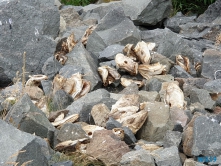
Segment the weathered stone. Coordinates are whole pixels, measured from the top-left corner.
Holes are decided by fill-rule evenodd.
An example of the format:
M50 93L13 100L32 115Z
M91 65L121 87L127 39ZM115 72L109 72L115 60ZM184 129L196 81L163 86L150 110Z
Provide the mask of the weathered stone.
M106 129L108 130L112 130L114 128L119 128L123 125L122 124L114 119L115 118L109 117L109 119L106 123Z
M22 92L22 84L21 82L17 82L17 83L11 86L7 87L0 91L1 94L0 95L5 98L10 97L17 97L21 96Z
M204 106L206 108L207 108L211 109L215 103L216 102L212 100L210 95L208 91L207 90L195 88L190 86L190 87L185 86L184 91L185 96L189 96L190 98L191 103L195 103L198 102Z
M169 148L167 147L175 146L179 148L179 145L181 141L182 137L182 133L181 133L177 131L172 131L168 130L165 135L164 138L164 142L163 144L164 148Z
M103 51L106 47L110 45L117 44L125 45L129 43L134 44L136 44L139 40L140 42L140 35L137 29L131 20L125 16L123 9L120 7L110 11L109 13L105 15L97 27L88 38L87 46L86 47L89 52L91 52L98 57L99 56L99 52Z
M134 147L136 142L137 142L137 140L132 131L127 127L122 127L122 128L124 131L124 141L128 146L129 144L129 147L133 148Z
M147 0L149 1L144 0L135 2L136 1L126 0L122 0L124 7L125 14L131 18L131 20L133 20L136 25L155 25L160 22L164 19L168 17L169 17L172 7L171 1L169 0L163 0L157 1ZM158 10L155 9L158 8Z
M47 166L49 165L50 151L51 150L46 141L32 134L27 133L19 130L8 124L0 119L0 126L1 124L0 132L1 138L0 136L1 148L0 154L1 156L0 161L0 165L11 164L12 162L14 166L15 163L23 164L28 161L32 161L29 163L34 166Z
M74 74L78 73L83 74L83 68L81 66L71 65L65 65L60 69L59 74L65 77L65 78L69 78Z
M99 63L99 66L103 66L106 65L112 67L116 67L116 63L115 60L110 60L112 61L108 61Z
M157 165L158 166L170 165L171 166L182 166L178 151L178 148L175 146L171 146L171 147L163 149L162 151L162 149L156 150L154 152L155 155L154 156L155 161Z
M130 85L125 88L120 92L118 93L121 94L127 95L132 94L138 94L139 90L138 86L136 85L138 84L132 83Z
M14 106L8 113L6 117L5 116L5 121L12 124L15 127L20 129L21 130L32 134L35 133L35 135L39 136L43 138L48 138L49 141L52 142L55 129L48 120L44 113L35 106L32 102L30 98L26 93Z
M159 80L155 78L151 78L148 82L148 91L155 91L159 92L161 89L162 84Z
M105 104L110 110L111 108L111 106L117 101L111 98L109 92L103 89L98 89L100 90L93 91L89 93L81 98L75 101L70 105L66 108L66 109L70 111L69 114L79 114L80 117L79 121L87 122L89 123L90 119L91 121L90 114L91 110L94 105L101 103Z
M221 93L221 79L215 79L217 80L208 81L208 82L204 84L203 89L204 89L210 92L211 93Z
M53 40L57 35L59 30L59 13L57 8L54 4L54 0L47 1L43 0L32 2L34 1L22 1L18 3L17 0L10 0L9 2L1 1L0 6L1 10L0 15L1 24L0 29L2 35L0 41L0 48L1 52L0 61L0 66L9 79L13 79L16 75L17 70L21 73L23 64L23 53L26 52L26 59L25 57L26 64L25 71L29 73L29 75L38 74L42 73L41 69L45 61L51 56L53 56L55 50L56 44ZM9 35L10 33L13 37L13 41Z
M188 73L181 67L179 65L175 65L172 69L171 67L170 73L172 76L176 78L176 77L185 78L192 78L192 76Z
M48 108L52 111L55 111L65 109L67 107L74 101L72 97L63 90L58 90L58 92L57 90L53 96L52 95L52 100L49 104L50 108Z
M160 101L160 97L159 93L158 93L155 91L147 92L149 91L139 91L138 93L139 97L139 101L140 103L150 101L148 102Z
M58 62L54 57L55 56L48 58L44 64L42 68L42 73L47 76L48 76L49 81L50 80L53 80L54 77L59 71L62 67L61 63Z
M166 75L157 75L152 78L155 78L162 82L170 82L174 81L174 77L172 75L168 74Z
M163 102L146 102L145 106L145 110L149 111L148 112L148 118L145 122L142 127L137 134L138 138L141 138L148 141L154 141L154 142L162 140L167 130L171 130L173 129L173 125L171 123L170 119L169 106L164 104Z
M218 121L212 117L200 116L195 119L193 129L193 138L192 155L197 156L201 155L206 156L217 156L221 154L221 137L219 133L221 132L221 126L220 126Z
M183 166L205 166L205 164L194 161L194 159L192 158L187 158L185 161Z
M189 22L193 22L196 18L196 16L186 16L181 13L182 12L176 12L178 13L174 16L170 18L166 19L166 21L164 21L164 26L168 28L174 32L177 33L179 33L181 29L180 26L181 25L183 25Z
M217 80L218 79L221 78L221 72L214 73L218 70L220 70L221 56L221 55L220 51L211 49L206 49L208 50L204 51L203 56L204 56L202 64L202 71L201 75L205 78L208 78L213 80L214 78L215 76Z
M68 141L69 140L73 140L73 141L78 139L87 138L89 137L87 136L85 131L82 129L81 125L77 124L67 123L68 124L64 124L58 132L57 138L56 139L60 142Z
M130 166L134 165L145 166L155 166L154 160L150 154L150 153L145 150L141 149L142 150L132 151L127 153L123 155L121 160L120 163L121 166Z
M51 165L52 166L73 166L75 164L73 162L69 160L69 161L58 162Z
M42 80L41 83L45 96L46 95L52 94L53 87L52 82L53 81L46 80Z
M99 59L102 63L102 61L113 60L115 59L115 55L119 53L123 53L124 46L119 45L117 44L113 44L115 45L111 45L107 47L102 51L99 53Z
M112 131L106 130L101 130L99 131L95 131L93 135L93 137L90 143L88 145L87 143L87 148L86 153L102 161L107 165L114 165L119 163L121 159L122 156L126 153L130 151L128 147L124 142L119 140L119 138L115 135L114 135Z
M215 3L211 4L205 12L197 18L197 22L211 22L221 15L221 9L220 11L221 2L220 0L216 0L218 1L215 1Z
M108 120L109 115L110 111L108 108L105 104L98 104L96 105L95 105L92 107L91 114L94 120L95 124L99 126L104 127L106 126L106 123Z
M68 59L66 63L74 66L81 66L83 69L83 73L84 77L82 77L91 83L91 88L92 90L101 87L101 81L100 76L99 76L97 71L98 65L97 59L96 58L91 56L91 55L84 47L81 43L79 43L73 48L72 52L68 53L67 55Z
M170 108L170 118L174 125L179 124L181 124L182 127L185 127L187 123L189 118L188 117L185 113L186 112L182 109L174 107L175 108Z

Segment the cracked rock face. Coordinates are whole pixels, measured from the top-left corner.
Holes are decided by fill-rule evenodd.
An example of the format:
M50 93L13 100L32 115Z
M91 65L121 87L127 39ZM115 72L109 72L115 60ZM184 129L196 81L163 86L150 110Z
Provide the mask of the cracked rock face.
M47 1L43 0L37 1L27 1L9 0L8 3L5 1L0 2L0 19L1 23L0 28L1 35L0 40L0 67L3 71L0 76L5 74L9 80L15 77L17 71L21 72L23 64L22 65L24 52L26 52L26 71L29 75L32 74L40 74L42 73L41 69L45 61L51 56L52 56L55 50L56 44L53 39L57 36L59 29L59 21L60 19L58 10L56 6L54 6L54 1L52 0Z

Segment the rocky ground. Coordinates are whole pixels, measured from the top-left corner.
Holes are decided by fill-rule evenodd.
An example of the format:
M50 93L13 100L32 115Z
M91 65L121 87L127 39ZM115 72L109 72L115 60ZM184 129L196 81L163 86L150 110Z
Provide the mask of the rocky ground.
M170 18L172 7L170 0L131 1L127 0L84 6L61 6L60 1L48 0L19 1L15 0L0 1L0 111L1 115L0 124L0 165L43 166L99 165L144 166L200 166L207 165L216 166L221 165L221 56L220 48L221 38L221 0L217 0L200 16L193 15L185 16L179 13Z

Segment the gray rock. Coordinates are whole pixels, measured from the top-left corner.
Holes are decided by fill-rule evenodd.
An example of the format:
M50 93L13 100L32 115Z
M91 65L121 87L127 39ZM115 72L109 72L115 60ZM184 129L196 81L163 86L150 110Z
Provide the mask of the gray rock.
M164 138L164 145L163 143L164 148L167 148L173 146L179 147L179 145L181 141L182 137L182 133L177 131L172 131L168 130L165 135Z
M1 78L0 83L0 88L7 87L11 82L12 84L12 80L8 78L6 74L4 73L4 69L0 67L0 74Z
M220 70L221 56L221 55L220 51L211 49L206 49L208 50L204 51L203 56L204 56L202 64L202 71L201 75L205 78L214 79L215 76L216 78L217 79L221 78L221 72L214 73L218 70Z
M123 6L124 4L124 9L126 16L128 16L133 20L136 25L155 25L160 22L164 19L170 16L171 11L172 7L172 4L170 0L160 0L156 1L152 0L141 0L137 1L127 0L122 0ZM156 9L157 7L157 11Z
M158 141L162 141L167 131L168 130L172 130L173 128L173 126L170 120L169 106L162 102L147 102L145 108L145 110L148 110L148 118L145 122L140 130L138 131L137 136L137 137L148 141L152 141L154 142Z
M85 131L82 129L81 125L77 124L68 123L64 124L58 132L57 139L57 140L61 142L71 140L75 141L74 140L85 138L88 138Z
M207 81L209 82L205 83L203 89L204 89L210 92L211 93L220 93L221 91L221 79L216 79L218 80Z
M49 81L50 80L53 80L54 77L59 71L62 67L62 64L57 61L54 57L51 57L47 59L42 68L42 73L47 76L48 76Z
M155 91L159 92L161 90L162 82L161 83L158 79L154 78L151 78L148 82L148 91Z
M161 149L153 151L155 155L154 157L155 161L155 162L157 165L158 166L182 166L181 161L179 155L178 148L175 146L171 146L171 147L163 149Z
M99 56L99 52L103 51L106 47L115 44L125 45L129 43L134 44L136 44L139 40L140 42L140 36L139 32L130 19L125 16L123 9L119 7L119 8L114 9L105 15L96 28L89 37L87 43L86 47L88 51L93 53L94 55Z
M57 8L54 4L54 0L50 0L46 1L45 0L35 1L23 1L19 2L19 4L17 0L12 0L8 1L1 1L0 4L1 11L0 16L0 20L2 25L0 27L1 34L0 43L0 51L3 56L0 57L0 66L9 79L13 79L16 75L17 70L21 73L23 64L23 53L26 52L26 72L28 72L28 75L41 74L41 69L44 63L49 57L53 56L55 50L56 44L53 40L57 35L59 30L59 13Z
M52 82L53 81L46 80L42 80L41 83L44 93L46 96L52 94L53 87Z
M138 86L136 85L138 84L132 83L130 85L126 87L120 92L119 93L119 94L123 94L127 95L132 94L138 94L139 90Z
M189 96L190 98L190 102L193 103L199 102L200 103L206 108L207 108L211 109L215 103L216 102L212 100L210 95L208 91L207 90L195 88L190 86L190 87L185 86L184 90L184 94L185 96Z
M1 138L0 136L1 147L0 156L1 154L0 161L0 165L4 165L8 162L12 163L14 162L18 162L21 164L28 161L33 160L30 165L36 166L40 166L38 165L45 166L49 166L48 161L50 157L50 148L45 140L41 139L41 138L31 134L24 132L23 132L12 126L0 119L0 126L1 124L0 132ZM18 153L22 151L25 151L22 153Z
M66 65L81 66L83 69L83 73L84 77L83 78L89 81L90 81L92 90L101 87L102 83L101 82L100 76L99 76L97 71L98 65L97 58L92 56L84 47L81 43L78 43L71 52L67 54L68 59L66 63Z
M175 65L175 66L171 68L170 73L172 76L176 78L176 77L183 78L192 78L192 76L188 73L181 67L179 65Z
M174 16L170 18L166 19L166 21L164 21L164 26L168 28L174 32L177 33L179 33L181 29L180 30L180 25L183 25L189 22L193 22L196 18L196 16L186 16L181 13L182 12L176 12L178 13Z
M111 2L109 3L104 3L96 5L97 4L90 4L84 7L83 8L81 12L81 16L83 20L87 20L93 18L97 19L99 23L100 21L106 14L115 9L122 6L122 2Z
M152 102L156 101L160 101L160 97L159 93L155 91L151 91L151 92L141 90L141 91L138 92L139 96L139 101L140 103L149 101Z
M69 160L70 161L65 161L52 164L51 166L73 166L75 164L73 162Z
M135 147L135 142L136 144L137 140L132 131L127 127L122 127L122 128L124 131L124 142L132 148Z
M52 101L50 103L50 111L55 111L64 109L70 105L72 105L70 104L74 101L72 97L67 93L63 90L59 90L54 93L56 94L53 94L52 99Z
M18 128L23 131L27 132L31 134L36 133L34 134L43 138L48 138L50 142L52 142L55 129L53 125L49 122L45 114L35 106L32 102L30 98L26 93L12 108L8 113L5 118L5 121L12 124L14 127Z
M119 128L123 125L111 117L109 117L109 119L106 123L106 129L108 130L112 130L114 128Z
M1 96L5 98L13 96L13 97L17 97L21 96L22 92L22 84L21 82L17 82L17 83L11 86L9 86L5 88L2 90L1 89L0 96Z
M197 18L197 22L211 22L221 15L221 0L216 0L215 3L211 4L205 12Z
M144 166L155 166L154 160L150 154L150 153L143 149L139 150L133 151L127 153L123 155L121 160L120 163L121 166L131 166L135 165Z
M112 61L103 62L99 63L99 66L103 66L106 65L112 67L116 67L116 63L115 60L110 60Z
M125 47L117 44L113 44L115 45L111 45L107 47L102 51L99 53L99 59L101 62L110 60L114 60L115 59L115 55L119 53L122 53L124 48Z
M221 154L221 135L219 134L221 131L221 126L220 126L218 121L212 117L202 116L200 116L195 119L193 127L193 138L192 155L197 156L201 155L206 156L217 156Z
M79 114L79 121L81 121L89 123L91 117L90 114L92 107L97 104L104 103L110 110L111 108L111 106L117 101L115 100L110 98L110 96L109 92L104 89L99 89L95 91L93 91L91 92L86 95L75 101L69 106L65 109L69 110L69 115L74 114Z
M66 65L64 66L60 69L59 74L65 77L65 78L69 78L74 74L78 73L83 74L83 68L81 66L73 65Z

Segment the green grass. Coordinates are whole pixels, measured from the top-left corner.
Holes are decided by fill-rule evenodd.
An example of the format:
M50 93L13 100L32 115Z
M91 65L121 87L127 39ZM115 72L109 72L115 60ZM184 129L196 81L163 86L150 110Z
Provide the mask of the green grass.
M190 12L192 13L201 14L207 9L209 5L215 2L217 0L172 0L173 7L174 11L173 13L175 14L179 11L180 11L184 14L186 14Z
M61 0L61 3L67 5L81 6L85 6L92 3L94 3L98 0Z

